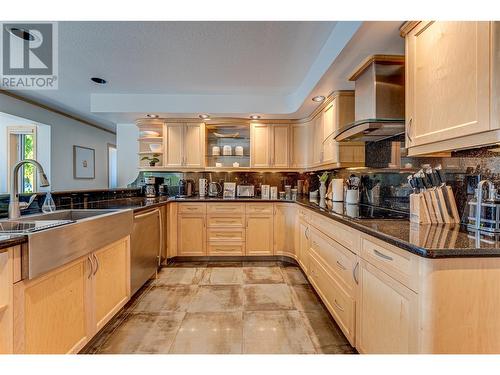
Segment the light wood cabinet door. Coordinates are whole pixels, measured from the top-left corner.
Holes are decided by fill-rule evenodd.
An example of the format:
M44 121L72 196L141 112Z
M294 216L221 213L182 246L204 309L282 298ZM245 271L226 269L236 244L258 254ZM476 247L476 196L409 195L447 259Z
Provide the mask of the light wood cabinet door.
M95 252L96 262L93 278L94 312L94 324L95 332L99 331L125 304L130 299L130 243L129 238L119 241Z
M323 130L323 121L322 116L317 116L314 120L313 124L312 157L312 162L313 166L321 164L323 160L323 139L324 135Z
M293 257L295 256L295 231L296 209L293 204L289 204L275 203L274 226L274 255L287 255Z
M166 145L166 150L164 150L165 156L166 156L165 165L171 167L181 167L183 164L183 146L184 124L167 124L166 129L166 139L163 140Z
M178 247L177 256L206 256L206 215L194 214L182 214L178 216Z
M199 124L185 124L184 147L184 167L202 167L204 163L204 141L203 126Z
M310 159L312 156L311 142L311 138L313 123L312 121L307 123L301 124L291 124L291 141L292 145L291 150L291 168L307 168L310 163Z
M309 232L310 230L308 225L305 221L299 220L298 226L299 236L298 240L297 259L299 264L307 275L309 271L308 257L310 244L309 237Z
M251 141L251 163L252 167L257 168L267 168L271 166L271 141L270 126L263 124L252 124Z
M322 163L329 164L338 162L338 142L335 141L332 136L333 131L337 128L336 122L337 114L337 103L338 99L336 98L324 109L322 117L323 126L322 151Z
M489 99L490 77L490 22L442 22L420 22L406 37L406 95L407 147L417 146L442 141L486 131L490 129L490 103Z
M356 347L360 353L379 354L415 353L417 349L417 295L412 291L372 265L361 259L359 277L359 292L357 320Z
M272 155L271 166L275 168L289 168L289 143L290 145L289 136L289 125L271 125L273 137L272 138Z
M273 255L273 215L247 215L246 219L247 223L246 232L246 255Z
M13 273L14 269L13 264L13 249L8 249L5 251L0 253L0 354L13 354L13 291L14 277Z
M90 265L89 258L85 258L69 264L38 278L19 282L14 285L15 317L14 335L15 339L14 348L15 353L36 354L61 354L78 352L88 341L92 334L91 321L92 309L91 287L92 269Z

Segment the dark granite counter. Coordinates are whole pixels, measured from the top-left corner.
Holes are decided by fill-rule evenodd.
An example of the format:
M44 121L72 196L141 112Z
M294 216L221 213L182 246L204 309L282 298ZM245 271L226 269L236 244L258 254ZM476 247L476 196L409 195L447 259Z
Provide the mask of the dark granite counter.
M21 244L27 242L27 236L23 235L19 235L13 234L14 235L6 234L0 234L0 253L8 250L7 249L7 248Z
M328 201L323 205L305 198L300 198L296 201L272 200L264 200L257 198L225 199L204 197L177 198L169 197L148 198L140 197L129 197L92 202L88 203L87 208L98 209L132 209L137 212L161 206L171 202L285 202L294 203L307 208L324 216L420 256L430 258L468 257L500 257L500 235L494 236L480 235L467 231L466 227L461 225L434 224L422 225L410 223L407 214L397 219L362 219L358 217L359 207L346 205L339 203L333 203ZM0 249L26 241L26 236L10 236L4 239L0 235Z

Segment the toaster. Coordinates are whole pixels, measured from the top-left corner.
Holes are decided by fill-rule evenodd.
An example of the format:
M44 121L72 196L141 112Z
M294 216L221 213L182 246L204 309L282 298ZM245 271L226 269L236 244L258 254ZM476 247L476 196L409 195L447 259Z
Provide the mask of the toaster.
M237 197L254 197L255 194L254 193L255 190L254 185L238 185L237 188Z

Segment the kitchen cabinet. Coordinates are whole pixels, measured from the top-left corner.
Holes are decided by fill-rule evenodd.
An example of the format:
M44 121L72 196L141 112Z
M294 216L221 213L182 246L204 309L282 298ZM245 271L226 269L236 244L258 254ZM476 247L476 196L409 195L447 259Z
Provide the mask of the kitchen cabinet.
M414 27L405 35L406 49L406 145L410 156L493 143L498 140L498 134L486 136L488 131L498 129L499 123L490 119L490 109L492 98L490 94L491 76L491 66L498 65L493 58L491 30L494 25L490 22L438 21L412 23Z
M209 256L241 256L245 255L245 243L246 239L245 224L245 203L208 203L207 208L207 252Z
M76 353L88 342L92 334L92 277L93 269L88 256L61 267L43 276L30 280L22 281L14 285L15 305L14 352L21 354L53 354Z
M177 256L206 256L206 204L201 204L195 203L193 204L179 204L179 213L177 223L178 236L177 241Z
M26 354L53 354L76 353L123 307L130 297L130 262L129 237L125 238L66 265L58 268L40 277L30 280L22 280L14 285L14 314L15 318L14 335L14 352Z
M283 255L292 257L295 257L295 231L296 209L295 204L279 203L274 204L275 209L274 218L274 255Z
M332 136L333 131L338 128L335 117L337 113L337 103L339 99L336 96L331 103L327 105L322 114L322 126L323 130L322 145L322 158L321 163L329 164L338 162L338 155L339 151L338 146L338 142L335 141Z
M195 124L169 123L166 126L166 149L165 151L166 155L164 167L198 168L204 167L204 152L205 148L204 135L204 124Z
M417 352L417 294L366 261L361 258L359 272L359 293L356 344L358 351L362 353L383 354L413 353Z
M130 297L130 244L128 239L126 240L117 242L95 252L95 269L93 273L93 287L92 285L94 304L94 320L93 327L96 333L123 307Z
M13 285L20 277L20 246L17 246L0 250L0 354L9 354L13 353L14 335L14 326Z
M323 140L324 136L322 115L317 115L319 116L315 117L312 123L312 134L313 132L312 139L313 144L312 147L312 154L310 159L312 162L312 166L317 166L322 164L323 160Z
M290 142L290 132L289 125L277 124L252 124L251 133L251 166L254 168L288 168L289 164L290 152L289 148Z
M263 255L273 255L273 238L274 234L273 205L272 203L257 203L253 204L247 204L246 217L246 255L252 255L256 256Z
M310 231L308 223L304 220L299 219L298 226L298 239L297 260L300 266L307 275L309 271L309 258L308 260L310 243L309 232Z
M312 147L312 141L311 137L312 135L313 121L299 124L290 124L291 134L291 159L290 166L293 168L306 168L310 165L311 161Z

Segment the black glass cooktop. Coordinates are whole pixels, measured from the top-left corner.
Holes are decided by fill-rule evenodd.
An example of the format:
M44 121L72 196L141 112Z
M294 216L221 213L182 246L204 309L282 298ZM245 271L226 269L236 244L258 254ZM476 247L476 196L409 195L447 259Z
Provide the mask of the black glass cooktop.
M409 214L408 212L385 208L361 204L357 205L344 204L343 202L335 202L327 201L325 208L330 210L334 213L351 218L368 220L372 219L375 220L409 220Z

